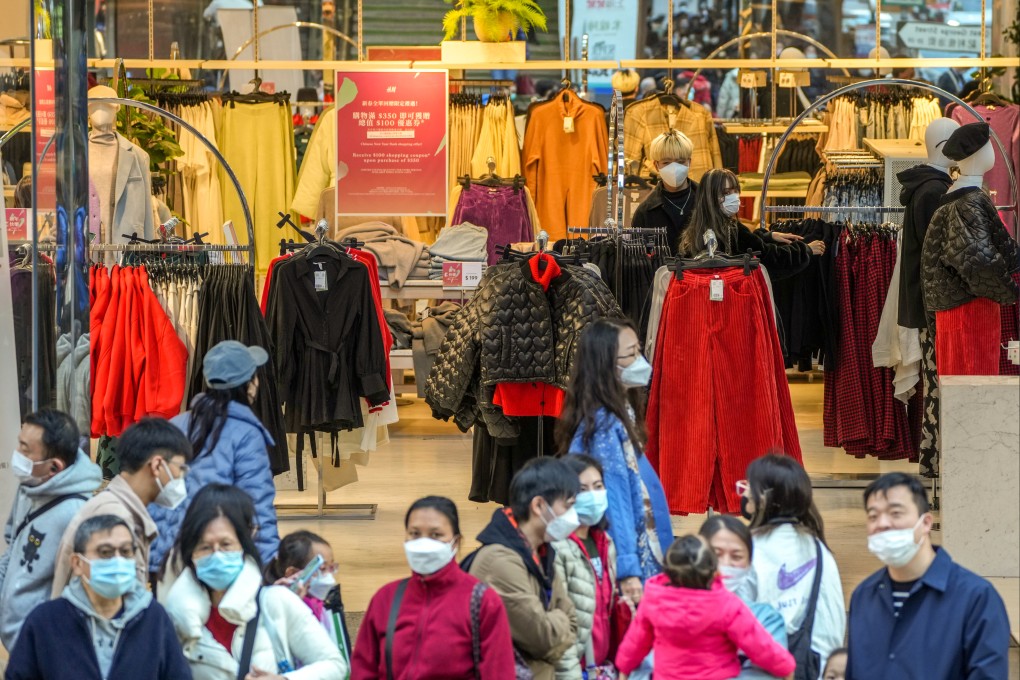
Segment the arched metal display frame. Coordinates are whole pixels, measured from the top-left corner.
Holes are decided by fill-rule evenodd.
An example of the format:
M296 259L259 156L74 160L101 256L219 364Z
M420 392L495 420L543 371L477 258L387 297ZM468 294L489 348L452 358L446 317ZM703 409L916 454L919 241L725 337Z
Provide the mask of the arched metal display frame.
M865 88L894 86L913 87L930 92L940 97L945 98L961 106L974 117L976 122L983 122L984 118L972 107L961 98L931 84L907 79L883 78L858 82L844 86L818 99L796 117L779 139L766 167L762 182L760 220L760 228L766 228L766 202L769 182L775 166L787 140L801 122L808 116L835 98ZM996 206L1017 212L1017 185L1015 173L1003 143L993 130L990 135L1005 162L1010 182L1010 195L1011 201L1007 206ZM867 208L862 206L861 211L866 212Z
M248 203L238 179L230 166L215 145L197 129L179 117L157 106L135 100L123 98L92 98L90 102L121 105L138 108L156 114L173 122L194 135L213 155L221 165L234 186L244 214L247 234L249 239L248 246L250 264L254 264L256 260L254 228L253 221ZM0 150L6 144L13 135L19 132L30 123L30 119L26 119L13 127L0 138ZM55 138L51 137L43 149L39 161L43 161Z

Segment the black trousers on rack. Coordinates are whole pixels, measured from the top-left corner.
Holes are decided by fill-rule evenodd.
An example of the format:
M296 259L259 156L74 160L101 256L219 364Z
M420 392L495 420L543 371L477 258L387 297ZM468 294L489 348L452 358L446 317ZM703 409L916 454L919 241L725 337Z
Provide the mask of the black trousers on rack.
M498 443L480 423L475 426L473 437L472 481L468 500L481 503L492 501L506 506L509 502L509 489L512 478L528 461L539 455L539 438L543 455L551 456L556 454L554 432L557 419L549 417L519 417L520 435L516 443L506 445Z

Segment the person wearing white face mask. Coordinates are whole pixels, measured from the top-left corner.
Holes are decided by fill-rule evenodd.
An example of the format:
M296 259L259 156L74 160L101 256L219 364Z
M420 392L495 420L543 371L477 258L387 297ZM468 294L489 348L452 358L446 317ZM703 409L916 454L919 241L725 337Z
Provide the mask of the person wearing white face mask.
M961 678L1005 678L1009 676L1010 623L1002 599L989 582L955 563L944 548L932 545L933 520L925 488L916 477L902 473L888 473L876 479L864 492L864 503L867 514L868 550L886 565L855 588L850 602L846 680L880 680L913 677L928 680L947 680Z
M825 243L819 240L805 245L801 236L759 229L753 232L741 223L736 216L740 209L740 187L736 175L726 169L713 169L703 175L689 224L679 238L677 253L685 257L694 257L706 250L704 235L711 229L717 238L717 252L733 255L745 253L749 249L760 254L759 258L773 281L793 276L807 267L812 256L822 255L825 251Z
M115 515L97 515L82 522L74 537L72 564L75 577L58 598L41 604L28 617L11 655L5 676L6 680L57 680L70 677L80 680L190 680L192 676L168 615L137 578L134 557L136 548L130 527Z
M612 620L619 599L616 593L616 550L611 538L606 531L608 525L605 515L608 505L608 495L604 484L601 464L595 459L582 455L569 455L563 459L578 475L581 489L574 506L581 524L571 536L553 544L556 554L556 575L564 584L577 612L578 629L577 642L557 663L556 680L576 680L582 678L582 670L588 670L588 677L595 677L594 668L603 669L612 667L611 633L613 629Z
M352 678L359 680L411 680L419 678L510 680L514 678L514 653L506 611L498 592L462 570L454 561L462 539L456 505L448 498L433 496L420 499L411 506L405 518L404 553L412 571L411 577L387 584L373 596L360 628L352 663ZM474 650L481 651L476 660Z
M555 570L555 549L550 544L567 539L580 525L577 511L573 507L579 488L578 476L563 460L541 456L528 462L514 477L510 486L510 507L496 510L489 524L476 538L483 546L463 560L462 566L468 573L491 586L501 597L506 608L513 644L521 663L527 664L535 680L554 680L556 662L576 644L577 622L575 608Z
M347 629L339 585L335 576L338 570L333 551L328 542L320 536L309 531L299 530L288 535L281 540L277 555L266 566L263 571L265 585L286 585L300 596L336 644L346 663L350 664L352 646ZM302 584L294 585L296 579L316 557L322 557L322 562L315 574Z
M738 596L748 607L762 626L784 649L788 643L784 619L770 604L754 602L755 586L751 566L753 543L750 531L739 519L726 515L717 514L710 517L702 524L699 533L708 543L715 553L723 583L726 589ZM752 664L749 660L742 656L742 668L737 680L762 680L776 677Z
M124 520L132 530L136 546L134 557L137 564L137 578L143 585L147 584L149 575L148 565L150 548L159 531L146 508L151 503L170 508L178 506L188 494L185 478L192 455L192 446L183 433L168 421L156 418L144 418L126 429L118 441L117 454L120 470L103 491L92 498L84 505L63 533L53 579L52 596L58 597L72 577L72 559L74 538L79 525L89 518L101 515L114 515Z
M633 228L666 228L667 240L671 248L675 247L693 212L695 197L699 189L698 184L687 178L694 149L692 141L684 134L676 130L671 130L654 138L649 149L649 156L659 176L660 180L655 189L635 211L632 223Z
M639 340L633 326L622 320L601 319L589 325L580 338L564 407L557 428L557 443L560 453L585 454L597 460L603 466L608 505L606 515L609 525L608 531L617 549L617 580L622 595L636 606L641 600L644 581L662 572L664 551L674 541L669 511L661 481L643 452L646 436L644 429L644 399L651 376L651 366L642 354Z
M31 610L50 597L61 537L68 524L102 482L102 471L79 448L79 431L73 419L65 413L44 409L26 417L18 435L17 448L9 457L11 470L20 482L4 530L6 549L0 559L0 640L8 651L14 647L21 626Z

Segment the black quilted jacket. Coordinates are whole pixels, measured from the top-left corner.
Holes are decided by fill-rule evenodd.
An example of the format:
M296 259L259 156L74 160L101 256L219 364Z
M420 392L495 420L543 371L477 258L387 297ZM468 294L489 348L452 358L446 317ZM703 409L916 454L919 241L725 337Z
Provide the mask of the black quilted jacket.
M921 273L925 307L930 312L949 310L978 297L988 298L1002 304L1017 302L1018 290L1010 275L1019 267L1017 243L1009 235L988 196L979 188L971 187L953 191L943 196L928 228L922 252Z
M453 418L458 426L465 431L481 419L492 436L502 440L513 440L519 431L515 420L507 417L491 402L495 388L499 383L544 382L563 389L567 387L579 336L589 323L604 317L622 318L622 312L609 290L597 275L582 267L563 265L561 274L553 280L547 292L533 279L527 262L489 266L476 293L456 316L442 345L424 388L425 398L436 418Z

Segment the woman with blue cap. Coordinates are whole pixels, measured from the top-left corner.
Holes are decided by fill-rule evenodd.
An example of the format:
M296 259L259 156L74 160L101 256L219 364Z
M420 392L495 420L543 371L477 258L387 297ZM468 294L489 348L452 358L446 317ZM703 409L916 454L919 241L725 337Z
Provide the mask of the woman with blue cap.
M188 488L193 493L211 483L234 485L251 496L256 510L255 544L263 561L268 561L276 554L279 542L274 504L275 490L267 449L274 444L272 437L250 407L258 394L259 384L257 370L268 361L268 353L259 346L248 347L238 341L228 340L216 344L206 355L203 362L203 372L207 390L193 399L191 410L170 420L187 435L196 454L188 472ZM151 547L149 572L160 573L166 560L170 578L180 572L179 555L167 559L191 500L186 498L175 510L149 505L149 511L160 533Z

